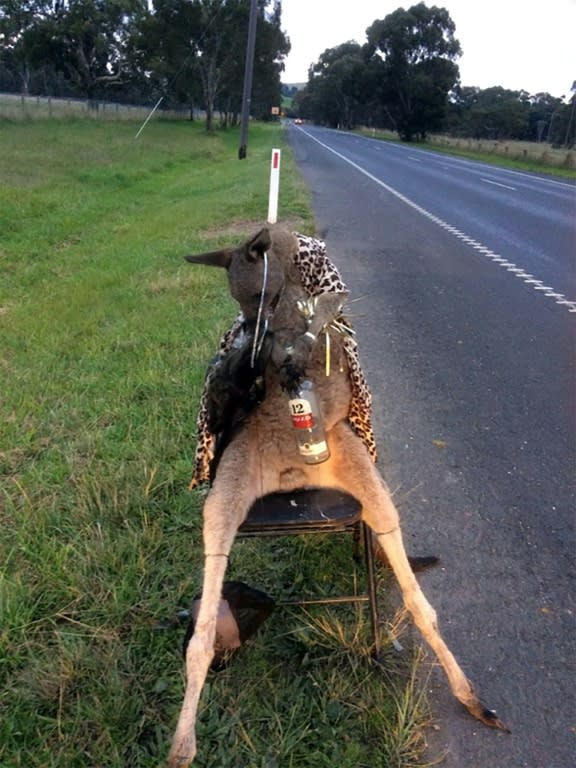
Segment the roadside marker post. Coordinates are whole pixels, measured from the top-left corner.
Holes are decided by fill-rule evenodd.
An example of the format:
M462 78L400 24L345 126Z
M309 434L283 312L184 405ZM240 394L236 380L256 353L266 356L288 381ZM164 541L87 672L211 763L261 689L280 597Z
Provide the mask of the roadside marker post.
M279 184L281 151L280 149L272 149L270 177L269 198L268 216L267 221L270 224L274 224L277 222L278 208Z

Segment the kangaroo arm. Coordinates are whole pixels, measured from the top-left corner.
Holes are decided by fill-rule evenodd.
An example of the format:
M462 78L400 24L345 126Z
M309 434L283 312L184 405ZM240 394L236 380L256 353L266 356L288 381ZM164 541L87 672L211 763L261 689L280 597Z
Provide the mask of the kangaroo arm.
M342 310L344 304L348 297L348 292L342 292L336 293L332 292L317 295L313 298L314 310L308 322L307 333L318 336L325 327L338 317Z
M281 385L286 389L292 389L302 377L307 367L311 352L316 342L318 336L340 313L348 293L323 293L310 300L308 305L311 309L303 332L295 333L287 344L285 335L281 342L275 342L272 352L272 360L280 372Z

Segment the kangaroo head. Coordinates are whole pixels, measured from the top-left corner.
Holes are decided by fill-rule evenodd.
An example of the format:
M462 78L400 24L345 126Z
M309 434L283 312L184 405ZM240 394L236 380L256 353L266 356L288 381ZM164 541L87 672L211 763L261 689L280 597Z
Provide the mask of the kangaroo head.
M273 310L281 295L287 281L293 273L294 267L293 257L298 248L297 239L291 234L278 228L265 228L238 248L232 248L184 257L191 263L222 267L227 270L230 292L239 305L248 323L255 322L259 311L269 312Z

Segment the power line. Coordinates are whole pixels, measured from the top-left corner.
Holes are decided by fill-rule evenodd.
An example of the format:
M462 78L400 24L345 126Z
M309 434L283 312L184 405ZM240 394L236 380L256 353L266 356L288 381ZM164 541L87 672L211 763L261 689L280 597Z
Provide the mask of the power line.
M168 91L180 76L191 59L195 56L210 28L225 7L225 0L223 0L203 27L201 35L196 44L191 50L177 71L169 80L165 87L165 91ZM136 134L135 139L138 139L143 130L150 119L158 108L164 97L163 95L153 108Z

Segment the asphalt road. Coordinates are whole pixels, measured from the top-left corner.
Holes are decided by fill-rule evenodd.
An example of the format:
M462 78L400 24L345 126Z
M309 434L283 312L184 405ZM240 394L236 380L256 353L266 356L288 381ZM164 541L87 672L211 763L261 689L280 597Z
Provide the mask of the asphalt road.
M409 554L438 554L442 565L418 578L438 613L441 632L487 705L495 709L513 732L508 735L485 728L472 720L452 697L442 671L433 667L429 683L436 727L427 732L431 760L444 754L442 765L451 768L568 768L576 764L575 625L574 555L576 424L575 418L576 234L576 187L567 181L520 173L319 128L291 126L288 136L300 169L311 192L317 225L357 302L352 305L363 362L374 395L374 420L380 451L379 463L400 508Z

